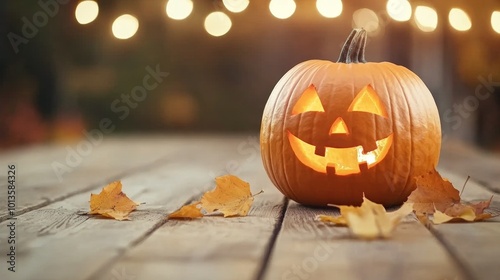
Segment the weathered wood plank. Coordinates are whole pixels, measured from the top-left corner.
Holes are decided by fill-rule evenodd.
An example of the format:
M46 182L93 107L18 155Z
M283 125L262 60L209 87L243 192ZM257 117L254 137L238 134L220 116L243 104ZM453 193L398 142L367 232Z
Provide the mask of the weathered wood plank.
M281 206L283 202L281 195L266 195L259 198L247 217L228 218L214 217L191 221L170 221L156 231L142 243L135 247L97 279L109 279L112 274L122 268L138 279L208 279L255 279L259 272L276 224L282 210Z
M265 258L276 227L280 221L280 216L284 210L284 198L273 186L265 174L259 157L241 167L237 174L250 183L254 192L263 189L265 193L255 198L254 204L248 216L231 218L211 217L190 221L184 221L170 220L150 236L142 243L130 250L111 267L105 267L103 271L96 275L96 279L108 279L120 271L125 271L137 279L256 279L262 267L262 263Z
M500 266L498 265L500 257L500 217L497 217L483 222L471 223L455 223L430 226L432 230L447 247L451 253L467 271L470 279L490 279L495 280L499 278L500 272ZM474 181L469 181L462 195L462 199L468 201L476 201L489 199L493 193ZM458 175L453 172L442 170L441 174L446 177L453 183L455 187L461 188L466 178L465 175ZM495 194L492 204L492 207L500 210L500 198Z
M21 214L86 190L91 189L125 173L129 173L138 168L175 152L173 149L161 149L161 141L146 140L142 142L133 139L126 141L115 138L105 139L101 144L92 147L86 155L71 155L67 161L68 154L67 147L76 150L72 145L58 146L41 146L7 153L2 156L0 162L5 165L0 165L3 175L7 175L7 164L15 163L16 167L16 214ZM7 204L3 202L0 206L0 221L7 219ZM66 169L60 169L54 170L53 163L64 164ZM7 192L0 192L0 201L6 200ZM7 179L2 179L0 183L1 189L5 189ZM131 157L135 160L126 160ZM145 150L144 146L149 147Z
M488 153L487 152L454 140L449 140L443 143L440 161L440 167L442 167L452 171L457 174L462 174L469 175L476 181L481 183L485 187L497 193L500 193L500 155Z
M447 252L424 226L413 219L406 220L403 224L399 225L390 239L369 241L359 240L351 237L347 228L341 227L328 226L314 221L314 217L319 214L338 215L338 210L332 209L316 209L305 207L294 202L290 202L264 279L403 279L462 279L462 273L449 256Z
M89 153L81 156L81 164L67 165L71 172L63 173L60 178L51 165L55 162L67 164L66 158L68 155L67 146L42 146L4 153L0 159L0 169L3 175L7 175L7 164L16 163L17 168L16 185L17 196L16 209L17 213L21 214L84 191L88 191L95 187L127 174L140 171L141 168L147 168L163 158L174 160L184 157L191 157L196 161L196 154L191 151L201 150L205 147L217 146L221 148L220 137L214 136L202 136L185 137L178 135L166 137L131 137L117 138L109 137L105 139L98 145L93 146ZM255 151L258 144L254 138L238 136L224 137L230 143L234 143L230 153L235 153L237 157L256 158ZM0 221L5 220L8 216L6 203L1 203L0 208ZM229 159L229 166L222 166L217 170L211 170L213 177L224 169L230 168L235 169ZM0 189L5 189L7 181L5 177L0 182ZM0 192L0 201L6 201L7 192ZM69 145L70 149L76 150L77 144ZM74 159L75 156L71 156L70 161Z
M140 241L158 226L164 223L165 216L208 188L213 187L213 176L227 169L234 170L251 159L257 159L258 150L245 146L243 150L239 149L241 143L248 143L245 138L238 137L234 138L220 138L184 139L182 144L173 145L170 149L189 152L184 156L178 154L173 158L158 166L154 166L139 173L124 177L122 181L125 192L135 200L148 203L131 215L133 222L120 222L106 219L81 217L76 214L78 210L88 209L89 192L76 195L19 216L17 222L17 254L18 272L9 276L9 279L87 279L131 246ZM6 244L6 224L10 221L5 221L0 224L0 244ZM1 246L0 255L7 255L7 246ZM6 262L1 262L0 271L6 271ZM91 191L95 193L100 191L101 186ZM121 160L137 160L125 157Z

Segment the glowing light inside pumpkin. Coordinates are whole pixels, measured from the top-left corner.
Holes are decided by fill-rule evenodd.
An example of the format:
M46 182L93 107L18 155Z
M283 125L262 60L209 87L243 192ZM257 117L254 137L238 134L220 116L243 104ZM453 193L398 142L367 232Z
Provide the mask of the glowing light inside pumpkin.
M388 115L383 104L375 91L371 85L367 85L359 92L353 101L347 111L358 111L371 113L379 115L384 117L388 117Z
M226 8L230 11L234 13L238 13L244 11L247 7L249 4L249 0L223 0L223 3Z
M458 31L466 31L470 29L471 27L471 21L469 17L466 12L462 10L457 8L454 8L450 10L449 15L449 21L451 26Z
M390 17L395 20L398 21L402 22L407 21L411 18L412 11L411 4L406 0L388 0L386 6L387 11Z
M438 16L436 12L433 8L425 6L417 6L415 12L415 22L417 26L421 31L426 32L430 32L435 30L437 26L438 22Z
M329 167L334 169L336 175L349 175L361 172L360 165L366 164L367 168L371 168L382 160L387 154L392 144L393 134L391 134L385 138L375 141L377 149L370 151L364 152L362 145L345 148L323 147L325 152L324 156L315 153L317 147L302 140L288 131L288 137L290 145L296 156L300 162L318 172L326 173ZM389 117L384 105L371 85L367 85L361 89L349 106L348 111L359 111L379 115L385 117ZM315 87L312 83L302 94L292 110L292 115L299 114L310 111L325 112L325 111ZM333 123L329 130L329 134L349 134L349 130L345 122L342 117L338 117Z
M343 5L341 0L317 0L316 2L316 6L319 13L323 16L327 18L333 18L337 17L341 14L343 9Z
M328 166L334 168L336 175L348 175L360 173L362 169L358 166L366 163L368 168L370 168L374 166L384 159L392 145L393 139L393 135L392 134L385 138L376 141L377 148L364 154L362 145L348 148L341 148L325 147L325 156L315 155L316 146L306 143L288 131L288 138L292 149L300 162L318 172L323 173L327 173Z
M79 23L83 25L86 24L90 23L96 19L98 15L99 11L99 7L97 3L98 2L88 0L84 1L83 1L78 4L75 10L75 17L78 22Z
M349 130L348 130L347 126L344 121L341 117L338 117L334 122L330 129L329 134L349 134Z
M491 15L491 25L493 29L495 32L500 34L500 11L493 11Z
M115 19L115 20L112 25L112 32L115 37L119 39L128 39L135 35L139 27L139 23L137 19L133 16L128 14L124 14Z
M295 104L292 110L292 115L294 115L310 111L324 112L325 111L319 98L318 94L314 85L310 85L303 93L301 97L299 99Z
M190 0L169 0L166 5L166 13L169 18L176 20L182 20L188 17L191 13L193 9L193 2Z
M292 16L296 9L296 3L292 0L271 0L270 4L269 2L269 7L270 11L276 18L283 19L290 18L288 17Z

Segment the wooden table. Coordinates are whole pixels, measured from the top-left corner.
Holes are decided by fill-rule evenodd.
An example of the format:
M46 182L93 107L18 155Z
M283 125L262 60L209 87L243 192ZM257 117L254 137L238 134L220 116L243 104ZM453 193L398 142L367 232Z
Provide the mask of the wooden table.
M107 137L101 142L86 146L82 142L69 145L44 145L6 152L0 154L0 202L0 279L110 279L121 280L144 279L423 279L500 279L500 217L478 223L444 224L428 228L410 218L398 227L393 237L385 240L366 241L353 239L346 228L325 226L313 220L317 214L336 214L336 209L311 209L286 199L274 188L262 167L257 136L174 135L141 137L137 136ZM211 217L192 221L165 220L168 213L197 198L205 191L214 187L213 177L233 173L250 183L253 193L262 189L266 192L257 197L248 216L236 218ZM467 175L473 176L462 196L466 200L486 199L500 190L500 159L453 141L447 141L444 145L439 170L460 189ZM120 221L79 215L79 211L88 211L89 193L99 193L102 187L114 180L122 180L124 190L133 200L147 203L131 214L132 221ZM16 164L16 273L8 271L8 226L11 221L7 209L7 168L9 164ZM500 208L500 197L494 197L493 207ZM58 174L53 169L62 165L66 168ZM68 151L80 149L80 158Z

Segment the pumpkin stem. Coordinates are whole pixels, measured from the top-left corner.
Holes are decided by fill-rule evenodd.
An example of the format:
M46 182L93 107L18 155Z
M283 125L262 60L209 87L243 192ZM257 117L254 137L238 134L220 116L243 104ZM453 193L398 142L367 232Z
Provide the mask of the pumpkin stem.
M367 34L365 30L361 28L362 29L355 29L351 32L343 46L341 53L337 62L340 63L367 63L364 56L365 48L366 44Z

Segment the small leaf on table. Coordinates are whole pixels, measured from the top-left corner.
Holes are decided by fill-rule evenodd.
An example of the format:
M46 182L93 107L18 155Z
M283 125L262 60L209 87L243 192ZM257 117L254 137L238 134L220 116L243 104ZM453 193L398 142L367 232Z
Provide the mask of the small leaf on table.
M102 190L98 195L94 194L91 194L90 201L90 210L89 214L97 214L101 215L105 217L112 218L118 220L129 220L129 214L136 209L139 204L133 201L129 198L122 191L122 185L120 181L116 181L109 184L105 187Z

